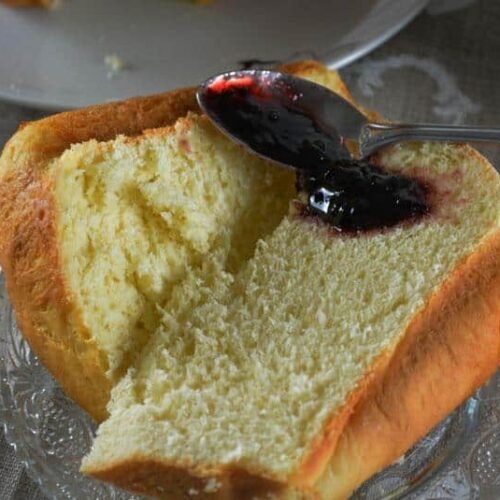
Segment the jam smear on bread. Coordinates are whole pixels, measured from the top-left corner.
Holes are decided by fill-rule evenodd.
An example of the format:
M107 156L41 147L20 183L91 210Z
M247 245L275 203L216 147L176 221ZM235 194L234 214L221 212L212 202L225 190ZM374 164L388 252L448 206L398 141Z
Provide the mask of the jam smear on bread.
M235 135L255 151L299 170L297 186L300 193L306 193L307 203L302 212L302 216L313 216L331 225L338 231L354 232L391 227L401 222L412 222L430 212L427 197L428 188L423 182L411 177L387 171L368 162L353 159L344 144L343 139L336 130L329 129L315 116L300 106L300 96L283 81L275 80L272 85L262 86L252 75L236 76L215 79L207 90L207 99L221 121L227 125Z
M391 227L403 221L414 221L429 213L430 208L427 201L429 189L423 182L412 177L386 171L381 168L359 160L339 161L331 168L317 175L299 177L298 184L299 190L307 193L308 201L301 214L316 216L339 231L360 231Z

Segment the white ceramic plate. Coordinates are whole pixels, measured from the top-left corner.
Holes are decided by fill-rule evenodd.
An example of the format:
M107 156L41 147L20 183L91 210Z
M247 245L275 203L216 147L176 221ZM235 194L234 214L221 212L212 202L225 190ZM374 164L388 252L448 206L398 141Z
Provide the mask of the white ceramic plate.
M39 9L16 9L0 6L0 97L44 108L71 108L141 94L148 94L194 84L217 72L240 67L244 60L285 61L310 57L321 59L333 67L340 67L371 50L399 30L423 8L428 0L215 0L208 6L196 5L188 0L63 0L60 8L50 11ZM112 75L104 62L106 55L116 54L126 63L126 68Z

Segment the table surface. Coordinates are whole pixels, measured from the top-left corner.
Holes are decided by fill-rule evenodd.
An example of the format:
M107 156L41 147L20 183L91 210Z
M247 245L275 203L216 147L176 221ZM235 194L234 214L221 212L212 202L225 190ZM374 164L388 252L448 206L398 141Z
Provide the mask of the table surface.
M361 103L376 110L394 121L406 121L499 126L500 92L498 86L500 79L500 0L433 0L425 11L400 33L369 55L341 70L341 74L354 95ZM16 459L14 450L9 447L0 432L0 498L4 500L41 500L45 498ZM0 147L13 134L20 122L45 116L47 112L0 101ZM491 499L500 497L500 478L496 480L497 489L475 490L474 498ZM499 168L500 155L495 147L482 147L482 151ZM470 498L470 492L464 491L463 498ZM457 498L446 494L442 498Z

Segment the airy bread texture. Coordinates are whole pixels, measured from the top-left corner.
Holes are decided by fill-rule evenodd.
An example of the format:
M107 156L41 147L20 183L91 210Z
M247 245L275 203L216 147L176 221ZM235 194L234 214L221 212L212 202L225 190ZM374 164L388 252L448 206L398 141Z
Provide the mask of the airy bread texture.
M172 129L157 130L134 139L119 138L107 143L88 142L71 147L50 166L59 217L58 223L62 262L69 284L82 311L82 319L89 328L100 350L106 353L110 379L116 381L158 325L161 309L176 283L182 280L188 268L199 268L208 254L216 253L229 269L236 270L240 262L250 256L258 238L271 232L283 217L293 193L293 175L281 169L270 168L259 159L222 137L204 117L190 115L178 121Z
M237 488L236 498L244 498L233 477L239 470L258 481L269 480L269 493L287 487L311 499L320 492L324 472L344 425L355 405L377 381L383 380L396 351L413 328L420 337L429 333L417 325L432 301L446 302L450 277L477 252L492 252L473 273L482 273L488 283L487 318L481 341L490 344L482 354L479 368L468 362L466 392L471 390L470 378L482 380L494 371L499 359L499 340L498 285L500 203L500 183L497 175L482 158L467 147L432 144L411 144L387 150L378 159L385 168L423 177L434 189L432 215L417 223L355 236L337 234L327 225L292 215L284 219L272 235L260 239L255 254L239 273L232 274L215 266L205 270L204 300L181 323L174 304L169 304L159 329L139 361L114 390L109 419L101 426L92 450L82 469L99 477L110 478L127 487L150 493L164 493L166 498L181 498L191 490L203 492L203 481L214 480L221 488ZM399 370L400 384L420 394L406 379L416 377L410 360ZM433 334L453 352L457 349L444 331L431 324ZM421 390L440 398L447 397L425 377ZM324 498L333 498L345 493L330 479ZM195 289L188 280L177 303L189 302ZM192 477L183 484L170 480L180 468ZM476 339L469 318L464 326L471 345ZM445 371L452 379L464 376L463 367L455 366L456 373ZM380 410L382 414L397 424L401 416ZM147 468L154 478L149 485L143 477ZM346 473L363 475L360 469ZM464 385L456 380L455 391ZM393 450L396 444L381 443Z
M192 89L62 114L24 127L8 144L0 160L0 260L22 332L68 393L98 419L105 418L110 389L114 386L108 408L111 415L102 426L82 471L131 490L171 498L344 498L361 482L397 458L495 371L500 357L500 180L491 166L470 147L432 144L404 144L385 150L376 160L385 168L418 177L431 185L431 214L416 223L355 235L341 235L318 221L301 217L294 208L286 215L294 192L292 175L249 155L219 134L196 110ZM349 96L337 74L311 61L283 68Z
M275 227L286 213L294 191L294 176L247 153L215 131L206 118L192 113L198 110L192 89L174 92L60 114L24 126L7 144L0 160L0 226L1 230L0 257L18 323L34 349L70 395L98 421L105 418L109 391L158 325L161 310L176 284L181 281L188 268L203 266L206 255L214 253L231 272L252 254L256 241ZM350 98L337 74L318 70L314 63L288 67L299 75L311 77Z
M84 294L83 285L73 289L71 283L74 278L64 266L65 262L62 219L67 208L56 197L58 159L71 145L93 140L109 141L121 134L131 137L141 135L145 129L172 125L178 118L197 108L193 91L186 89L176 92L88 108L80 111L63 113L23 126L6 145L0 160L0 258L10 298L14 307L18 324L34 350L60 383L66 392L97 420L105 418L110 389L113 383L108 354L99 347L97 339L85 319L90 316L78 299Z

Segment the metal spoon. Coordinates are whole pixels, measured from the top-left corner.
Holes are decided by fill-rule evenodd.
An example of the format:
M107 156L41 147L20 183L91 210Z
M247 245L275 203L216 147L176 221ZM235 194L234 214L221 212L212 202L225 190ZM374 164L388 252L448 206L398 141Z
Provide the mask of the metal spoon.
M366 117L345 99L321 85L288 74L263 70L247 70L222 73L207 80L198 87L197 98L201 108L223 132L260 155L290 167L305 170L320 168L324 164L349 155L343 143L348 139L358 141L360 158L371 155L380 148L394 143L408 141L489 142L500 142L500 129L419 124L386 124L369 122Z

